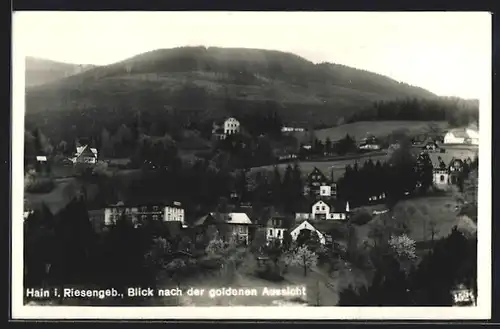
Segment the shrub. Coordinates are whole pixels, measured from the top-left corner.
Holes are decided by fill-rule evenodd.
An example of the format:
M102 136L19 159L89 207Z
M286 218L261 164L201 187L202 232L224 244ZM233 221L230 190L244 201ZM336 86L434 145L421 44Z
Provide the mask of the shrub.
M256 271L256 275L260 278L266 280L274 282L279 282L284 280L283 276L279 273L279 268L268 263L268 264L265 265L265 267Z
M27 174L25 178L25 188L26 192L33 193L48 193L54 189L55 185L54 181L52 178L46 177L37 177L30 174Z
M357 225L364 225L371 221L373 216L366 211L361 211L356 213L351 217L350 221L354 224Z

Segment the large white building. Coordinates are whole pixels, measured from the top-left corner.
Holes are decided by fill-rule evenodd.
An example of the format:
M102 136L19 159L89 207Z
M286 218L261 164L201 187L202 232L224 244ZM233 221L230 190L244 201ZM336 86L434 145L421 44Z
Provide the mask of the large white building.
M336 206L329 204L322 200L319 200L312 205L309 212L300 213L296 213L296 220L347 220L347 215L350 211L349 207L349 203L341 204L340 202L336 202Z
M230 117L226 119L221 123L214 123L212 133L217 139L225 139L227 136L241 132L240 131L240 122L236 119L234 117Z
M183 227L185 218L184 210L179 202L174 202L170 204L127 204L119 203L115 205L109 206L104 209L104 225L107 226L115 224L120 217L124 216L135 224L139 224L147 219L163 221L164 222L179 222Z
M464 144L479 145L479 133L477 130L470 128L456 128L458 129L453 129L447 132L444 138L444 144Z

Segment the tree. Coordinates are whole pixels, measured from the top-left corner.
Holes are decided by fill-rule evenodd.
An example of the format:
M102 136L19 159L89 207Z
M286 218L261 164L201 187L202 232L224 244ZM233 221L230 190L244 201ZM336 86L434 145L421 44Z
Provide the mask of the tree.
M166 268L167 263L166 262L166 257L171 254L172 250L170 243L164 238L159 237L152 240L152 244L149 250L145 253L144 257L144 261L147 268L149 268L152 273L156 275L157 272ZM155 277L152 283L156 282L157 277Z
M166 271L172 279L177 285L179 288L181 285L182 280L185 275L186 275L185 271L187 266L186 262L182 259L181 258L177 258L169 262L165 267Z
M225 243L218 237L210 241L206 248L206 253L212 255L221 254L225 249Z
M52 145L50 143L48 138L43 134L39 128L38 128L33 132L35 146L35 150L38 156L39 155L49 155L52 153L53 149Z
M312 231L307 229L302 229L297 237L296 241L298 246L305 246L309 248L309 250L313 251L314 252L318 250L321 244L320 242L318 233L316 231Z
M302 267L304 272L304 276L307 276L308 271L315 267L317 263L318 259L317 255L306 246L301 246L293 253L290 262L294 265Z
M290 250L290 249L292 245L293 239L289 230L285 230L283 236L283 249L287 251Z
M389 239L388 244L390 249L394 255L395 259L397 259L404 267L409 262L413 262L416 258L416 252L415 241L409 238L406 234L404 234L397 236L393 236Z
M431 241L434 246L434 243L435 237L438 232L436 228L437 227L437 223L436 220L432 219L431 219L428 224L429 224L429 229L431 236Z
M110 135L109 131L104 128L103 129L101 133L101 139L100 152L103 158L104 157L112 157L113 155L113 144L112 144Z
M283 194L281 176L278 166L274 166L272 184L272 197L274 204L279 205L281 204L282 198L282 192Z

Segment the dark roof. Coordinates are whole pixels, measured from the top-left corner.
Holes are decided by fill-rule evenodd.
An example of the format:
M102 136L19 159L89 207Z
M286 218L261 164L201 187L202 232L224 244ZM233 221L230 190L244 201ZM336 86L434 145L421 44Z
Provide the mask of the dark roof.
M318 175L321 176L322 179L328 182L330 182L330 179L320 170L316 167L314 167L314 168L308 176L307 175L308 180L312 180L312 176L314 175Z
M163 197L153 196L129 196L124 200L113 205L109 205L108 207L123 207L146 206L170 206L180 208L182 208L182 204L180 202Z
M271 228L282 228L287 229L293 226L293 222L289 219L283 216L279 216L281 217L272 217L267 221L266 226L266 227ZM277 221L277 225L274 224L275 221Z

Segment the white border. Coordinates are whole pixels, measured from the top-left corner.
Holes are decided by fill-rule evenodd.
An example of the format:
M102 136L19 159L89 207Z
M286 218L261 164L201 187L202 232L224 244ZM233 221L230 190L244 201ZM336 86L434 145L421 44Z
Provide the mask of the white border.
M23 141L24 135L25 64L22 35L16 25L16 14L13 15L13 43L12 66L13 70L12 151L12 302L12 318L17 320L28 319L67 319L231 319L293 319L314 320L323 319L392 320L433 319L440 320L463 319L489 319L491 315L491 167L491 73L491 14L486 12L476 14L483 14L489 25L484 35L479 37L484 38L484 60L479 63L473 63L482 73L482 79L476 83L484 84L484 93L480 99L480 132L481 140L479 150L480 163L478 200L479 204L478 216L481 222L478 226L478 300L477 307L310 307L301 312L295 307L234 307L75 307L49 306L23 306L23 220L23 187L24 145Z

